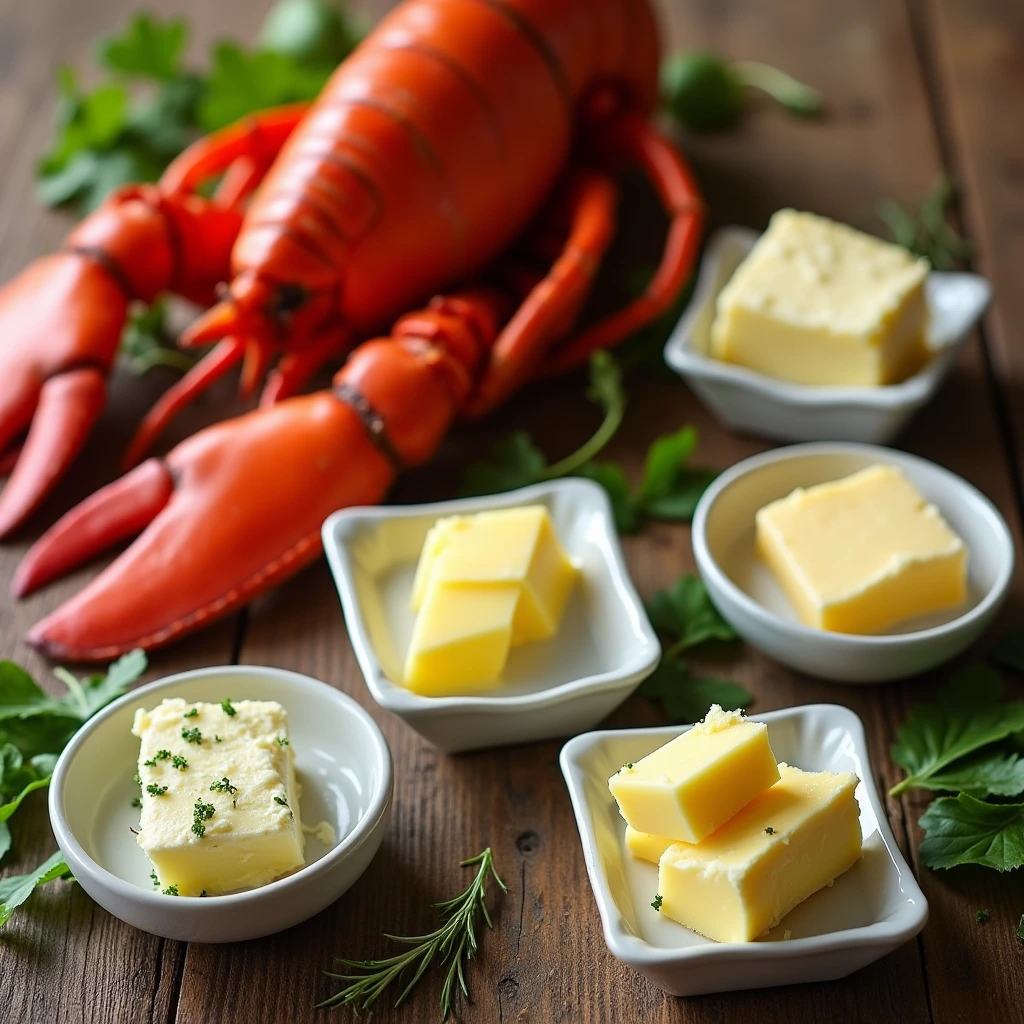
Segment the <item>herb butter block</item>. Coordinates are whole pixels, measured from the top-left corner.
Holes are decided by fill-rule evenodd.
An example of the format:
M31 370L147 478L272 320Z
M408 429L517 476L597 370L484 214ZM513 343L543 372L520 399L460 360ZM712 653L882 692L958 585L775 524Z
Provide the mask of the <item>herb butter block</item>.
M140 739L139 774L142 796L141 826L136 840L154 864L161 888L182 896L212 895L254 888L291 873L305 864L293 751L289 742L287 713L279 703L268 701L194 703L168 698L151 711L137 710L132 731Z
M712 705L704 721L635 763L624 766L609 779L609 787L626 822L636 831L696 844L717 829L757 795L778 781L779 771L769 743L766 724L748 721L740 711L723 711L718 705Z
M799 490L760 509L756 515L756 542L759 555L771 569L802 620L808 625L831 631L858 634L878 633L905 620L961 604L967 596L967 551L964 543L896 467L876 465L839 480Z
M930 265L900 247L813 214L782 209L772 217L770 225L719 295L711 333L712 355L720 360L740 364L776 378L809 385L877 386L899 382L918 370L928 356L926 333L928 317L924 285Z
M658 888L661 913L708 938L722 942L749 942L774 926L799 903L833 881L860 859L862 844L858 806L854 793L859 780L853 773L807 772L782 764L780 782L759 795L716 832L699 844L675 843L660 858Z

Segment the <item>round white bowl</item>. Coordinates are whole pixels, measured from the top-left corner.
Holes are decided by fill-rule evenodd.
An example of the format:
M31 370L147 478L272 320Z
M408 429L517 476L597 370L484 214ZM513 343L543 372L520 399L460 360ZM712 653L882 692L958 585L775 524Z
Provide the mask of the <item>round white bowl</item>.
M387 828L393 784L391 755L384 737L369 715L352 699L324 683L303 675L270 667L220 666L180 673L136 689L91 718L65 748L57 764L48 796L52 830L72 872L89 896L115 916L139 929L176 940L207 942L241 941L271 934L304 921L333 903L359 878L377 852ZM306 865L296 873L253 890L209 898L164 896L152 886L149 861L129 829L138 825L138 810L131 807L140 741L130 733L136 709L151 708L167 697L217 702L225 698L279 701L287 711L301 790L300 816L308 826L326 820L337 833L334 845L325 847L315 835L306 836Z
M904 452L868 445L845 443L815 443L780 448L740 462L717 478L701 498L693 519L693 546L698 569L713 601L732 626L750 643L778 661L808 674L848 683L870 683L899 679L925 671L953 658L977 639L993 619L1008 593L1016 554L1008 527L992 503L973 486L944 468ZM895 465L939 511L968 548L969 599L964 606L902 625L882 635L859 635L828 632L802 624L770 572L756 555L754 519L757 509L802 487L837 479L877 463Z

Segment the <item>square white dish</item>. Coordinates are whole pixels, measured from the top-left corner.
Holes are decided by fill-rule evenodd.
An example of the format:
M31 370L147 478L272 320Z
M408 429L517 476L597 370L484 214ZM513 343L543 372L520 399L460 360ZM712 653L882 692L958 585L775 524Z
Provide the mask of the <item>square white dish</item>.
M352 646L371 694L381 706L394 713L441 750L451 752L533 741L574 734L594 726L630 695L658 663L661 648L626 569L608 497L599 484L571 477L506 493L414 506L379 506L341 510L327 519L323 527L324 548L338 589ZM401 685L402 668L414 620L409 600L414 572L426 533L439 517L530 504L546 505L565 551L582 570L556 637L543 643L525 645L512 650L501 686L484 695L424 697Z
M680 374L703 402L725 426L757 436L788 441L846 440L885 445L897 436L914 414L932 398L952 367L957 354L989 305L992 287L985 278L968 272L930 272L925 284L931 319L928 342L935 354L921 371L899 384L880 387L809 386L775 379L748 368L718 360L710 356L710 333L718 294L759 237L758 231L734 226L720 229L709 240L701 263L693 298L666 343L664 354L667 364Z
M650 905L657 891L657 866L634 859L624 847L624 824L606 781L626 761L635 761L691 727L685 726L593 732L571 739L559 756L582 840L585 861L610 952L673 995L694 995L842 978L896 949L923 929L929 912L927 902L896 844L873 781L862 722L850 709L835 705L807 705L749 717L768 724L770 742L777 759L807 770L854 771L861 780L855 795L860 805L864 852L861 862L800 905L762 939L748 943L715 943L658 914Z

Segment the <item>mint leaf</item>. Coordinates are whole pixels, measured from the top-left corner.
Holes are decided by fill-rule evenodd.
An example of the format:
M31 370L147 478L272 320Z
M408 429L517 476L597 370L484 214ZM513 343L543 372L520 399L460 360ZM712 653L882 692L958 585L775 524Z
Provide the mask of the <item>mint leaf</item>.
M674 644L663 657L670 658L698 644L711 640L731 640L736 638L737 634L715 607L701 579L693 574L686 574L679 578L672 587L654 593L646 605L647 612L654 630L673 638Z
M942 797L935 800L921 818L919 824L927 833L920 849L922 863L931 868L945 869L964 864L978 864L1003 872L1024 866L1024 803L990 804L963 793L955 797Z
M611 503L617 531L624 534L634 533L639 527L639 520L630 485L622 468L616 463L608 461L595 462L591 461L580 468L578 475L596 482L604 488Z
M147 13L139 13L134 16L122 33L102 40L98 49L98 60L109 69L127 75L166 81L176 77L180 72L181 57L188 40L188 28L184 19L178 18L162 22Z
M704 718L710 706L716 704L728 709L746 708L754 702L753 696L738 684L725 679L693 676L684 662L678 659L668 660L663 659L653 673L642 683L637 692L641 695L660 703L663 710L670 719L679 722L697 722Z
M489 461L471 465L465 473L461 494L467 496L496 493L516 489L541 481L548 463L545 456L537 449L528 433L524 431L517 431L496 441L492 447Z
M11 876L0 880L0 926L5 925L17 908L25 902L38 886L59 878L70 876L70 871L63 858L63 855L59 849L32 872L22 875Z
M963 791L979 798L987 796L1016 796L1024 791L1024 759L1015 753L984 749L975 754L957 761L947 768L921 780L918 786L932 790L954 792Z
M659 438L652 443L646 455L643 476L638 495L641 504L646 504L655 499L663 497L669 493L675 480L679 468L685 465L696 448L698 437L696 429L691 426L685 426L679 431Z
M915 786L924 786L929 779L954 763L986 746L1003 740L1024 728L1024 701L1001 702L1003 684L997 672L985 667L975 667L959 672L933 703L918 705L898 732L898 742L891 747L892 759L907 772L907 777L890 790L892 797Z

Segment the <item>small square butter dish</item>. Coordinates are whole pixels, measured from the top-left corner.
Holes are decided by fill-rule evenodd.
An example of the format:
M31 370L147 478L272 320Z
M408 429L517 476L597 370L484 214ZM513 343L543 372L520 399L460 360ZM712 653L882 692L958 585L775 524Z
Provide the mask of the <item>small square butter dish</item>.
M593 727L628 697L657 664L661 648L627 573L606 492L594 482L572 477L503 494L413 506L388 506L344 509L327 518L323 528L324 547L337 585L352 646L372 697L439 748L451 752L527 742L568 735ZM415 617L410 602L417 563L428 532L439 518L532 505L546 506L560 542L579 573L556 634L550 639L513 648L500 683L488 692L473 695L423 696L400 684Z
M562 749L560 760L582 841L584 857L610 952L674 995L691 995L829 980L844 977L896 949L924 928L929 906L895 841L874 784L862 723L850 709L832 705L809 705L750 717L767 725L771 747L778 759L809 771L852 772L862 780L856 790L863 844L863 857L832 884L801 903L760 940L738 943L715 943L666 918L651 906L658 888L658 867L634 857L626 847L623 823L607 785L607 778L625 762L634 762L692 727L686 726L593 732L573 738Z
M679 373L724 426L757 436L788 441L856 441L886 445L895 438L920 408L930 401L953 366L958 351L968 339L989 304L992 290L987 279L972 273L931 271L925 280L925 295L930 317L927 342L931 357L919 371L898 384L875 386L817 386L776 379L758 371L712 357L711 331L718 296L759 238L757 231L736 226L719 229L708 242L691 302L671 334L663 354L668 365Z

